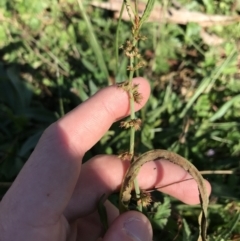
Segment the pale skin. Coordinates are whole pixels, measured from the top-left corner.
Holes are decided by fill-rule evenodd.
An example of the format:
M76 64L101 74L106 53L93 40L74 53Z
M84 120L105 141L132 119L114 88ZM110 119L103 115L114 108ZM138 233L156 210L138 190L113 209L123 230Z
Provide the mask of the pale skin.
M113 155L99 155L94 157L85 164L81 162L83 156L106 132L114 122L128 115L129 111L129 105L127 93L113 86L103 89L48 128L42 136L37 146L0 204L0 241L10 241L14 240L23 241L87 241L96 240L102 236L102 229L96 209L96 205L102 194L108 195L119 190L128 163L122 161ZM118 210L107 201L105 204L108 214L110 226L102 241L113 241L152 240L152 230L148 221L142 214L132 211L127 212L119 216ZM138 176L140 188L147 189L157 187L181 180L187 179L191 176L180 167L164 160L149 162L142 167ZM198 189L195 181L192 180L165 187L160 190L173 196L188 204L195 204L199 203ZM140 109L146 102L150 94L150 88L148 82L142 78L138 78L133 81L139 84L139 91L143 96L142 104L135 104L136 111ZM210 194L210 185L206 182L207 189Z

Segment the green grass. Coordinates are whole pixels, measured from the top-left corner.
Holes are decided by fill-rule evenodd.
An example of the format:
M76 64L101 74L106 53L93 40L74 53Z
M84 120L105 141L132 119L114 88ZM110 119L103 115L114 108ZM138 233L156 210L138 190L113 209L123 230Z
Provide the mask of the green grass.
M200 35L200 27L196 24L179 25L163 22L143 24L142 34L148 36L148 40L140 44L141 51L148 64L139 74L149 79L152 87L152 94L146 107L137 114L144 122L143 128L136 136L136 151L141 152L155 148L168 149L177 152L190 160L201 170L230 170L233 174L211 174L205 177L210 181L213 187L209 216L211 240L235 240L239 239L240 225L233 225L234 221L239 220L239 215L234 215L240 208L240 180L239 173L240 143L240 99L239 50L239 23L234 23L228 26L217 25L207 29L225 40L220 46L209 46L204 43ZM87 3L79 8L78 2L73 0L63 1L32 0L4 1L0 3L0 172L0 195L4 194L6 190L4 183L12 182L30 154L44 129L50 124L82 102L101 88L109 84L122 81L128 76L126 69L127 61L120 50L117 61L115 57L115 39L118 22L109 11L92 7ZM190 207L171 199L173 208L171 218L158 231L159 237L164 236L166 240L172 240L178 232L176 216L182 217L183 228L176 240L194 240L194 233L197 229L196 219L199 207ZM118 129L119 124L115 124L102 140L88 152L87 158L102 153L115 154L128 148L128 132ZM210 14L235 15L239 7L234 8L234 1L226 0L222 1L179 1L185 8ZM131 36L131 23L122 21L120 26L118 38L119 46ZM164 199L167 207L169 202ZM170 234L165 230L172 230Z

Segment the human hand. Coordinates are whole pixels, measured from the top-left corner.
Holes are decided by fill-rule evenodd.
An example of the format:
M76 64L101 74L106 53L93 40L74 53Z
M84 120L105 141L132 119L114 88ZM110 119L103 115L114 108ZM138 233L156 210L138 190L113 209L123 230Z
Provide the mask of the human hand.
M96 240L102 236L102 228L96 208L98 201L103 194L109 195L119 189L128 164L111 155L100 155L94 157L82 166L82 159L84 155L104 134L110 127L112 123L128 115L129 111L129 102L127 93L113 85L102 90L52 125L45 131L35 149L9 190L4 197L0 204L0 241L75 241L79 240L86 241ZM112 204L106 201L106 205L110 227L102 239L105 241L152 240L152 231L150 223L145 216L138 212L130 211L119 216L118 211ZM162 160L158 162L150 162L143 166L138 177L140 186L145 189L170 183L189 178L189 174L177 165ZM199 204L198 189L195 181L187 181L166 187L161 190L189 204ZM137 111L146 103L150 93L149 83L140 77L133 81L140 84L139 91L143 96L141 104L135 104ZM157 171L152 172L153 168L157 168ZM208 184L209 192L211 186Z

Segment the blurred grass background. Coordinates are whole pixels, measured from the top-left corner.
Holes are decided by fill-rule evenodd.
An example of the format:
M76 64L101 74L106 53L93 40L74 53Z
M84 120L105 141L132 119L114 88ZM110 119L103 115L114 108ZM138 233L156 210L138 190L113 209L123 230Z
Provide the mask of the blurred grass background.
M240 210L240 76L239 68L240 64L239 46L240 28L238 20L229 25L215 24L207 28L209 35L216 35L222 40L220 44L208 44L202 37L201 32L207 30L196 23L179 24L162 21L146 23L141 33L149 38L140 45L142 54L147 62L147 67L140 70L140 75L148 79L152 87L152 95L146 107L138 113L144 124L141 132L137 133L136 148L139 153L155 148L167 149L176 152L192 161L201 170L208 171L207 179L211 182L213 188L211 197L210 216L210 232L214 234L225 231L230 233L229 240L240 240L240 223L230 232L231 218ZM127 60L120 50L118 63L115 57L115 42L117 21L112 11L91 6L91 1L83 1L84 7L80 9L76 0L15 0L11 1L1 0L0 5L0 195L3 196L9 185L14 179L34 148L45 128L69 111L84 101L104 86L125 80L127 76L126 68ZM200 1L178 0L179 4L190 11L197 11L207 14L217 14L223 16L231 16L239 14L240 4L238 0L204 0ZM115 154L127 149L129 141L128 132L120 129L119 123L115 123L98 144L87 153L86 159L101 153ZM131 36L131 24L127 21L122 21L119 35L119 46ZM173 201L176 212L183 213L189 222L195 214L191 208ZM159 1L160 6L167 7L171 2ZM220 173L214 174L217 169Z

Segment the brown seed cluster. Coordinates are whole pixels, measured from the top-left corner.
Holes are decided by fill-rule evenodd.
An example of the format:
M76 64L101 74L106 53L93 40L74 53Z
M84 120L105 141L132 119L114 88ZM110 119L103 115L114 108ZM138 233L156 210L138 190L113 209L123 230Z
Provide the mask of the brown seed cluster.
M150 205L152 201L151 194L149 192L143 191L141 189L140 198L137 202L138 205L142 204L143 207L146 207Z
M126 121L121 121L120 123L120 127L125 128L125 129L132 128L132 126L135 130L139 130L141 129L141 125L142 123L141 119L137 118L138 119L133 119Z

